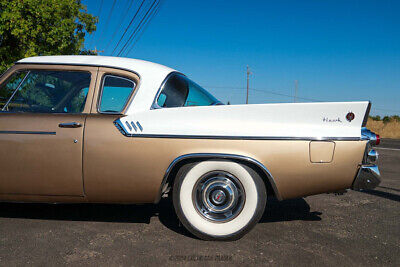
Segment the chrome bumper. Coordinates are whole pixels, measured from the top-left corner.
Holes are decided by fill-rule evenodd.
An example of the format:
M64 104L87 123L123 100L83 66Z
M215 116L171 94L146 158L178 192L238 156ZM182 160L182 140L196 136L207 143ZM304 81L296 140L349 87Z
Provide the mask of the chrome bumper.
M352 188L354 190L373 189L380 184L381 180L381 176L377 165L362 165L359 170L357 175L353 183Z

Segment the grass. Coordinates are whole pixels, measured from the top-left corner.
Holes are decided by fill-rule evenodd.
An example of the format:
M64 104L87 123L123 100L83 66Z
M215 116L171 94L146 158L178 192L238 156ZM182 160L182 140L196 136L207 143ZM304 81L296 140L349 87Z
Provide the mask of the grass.
M400 122L398 121L392 121L384 123L383 121L375 121L371 119L369 119L367 123L367 128L376 133L380 135L381 138L385 138L400 139Z

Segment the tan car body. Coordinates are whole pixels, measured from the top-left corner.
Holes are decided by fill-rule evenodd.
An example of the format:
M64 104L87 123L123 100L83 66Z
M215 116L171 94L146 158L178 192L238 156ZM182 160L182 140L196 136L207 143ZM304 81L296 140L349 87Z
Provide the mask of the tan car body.
M17 64L1 77L0 83L4 82L13 72L22 69L47 69L89 71L92 78L83 114L54 114L0 113L0 163L1 167L0 188L0 201L76 202L133 203L153 203L158 202L162 194L167 191L176 171L184 162L202 159L217 158L227 158L251 165L258 170L264 179L270 194L274 194L279 200L327 192L334 192L351 187L363 159L367 140L327 140L321 141L299 140L238 140L202 138L125 137L112 122L124 115L102 114L97 111L102 75L113 74L130 78L140 84L139 76L135 73L122 69L88 66L24 64ZM69 129L58 127L59 123L72 122L80 122L85 127Z

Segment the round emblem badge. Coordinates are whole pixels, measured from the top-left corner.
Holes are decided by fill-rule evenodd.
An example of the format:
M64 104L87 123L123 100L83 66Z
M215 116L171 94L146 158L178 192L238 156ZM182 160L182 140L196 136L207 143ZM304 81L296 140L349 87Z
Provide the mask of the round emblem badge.
M351 122L353 119L354 121L355 115L353 112L349 112L348 114L347 112L346 119L347 121Z

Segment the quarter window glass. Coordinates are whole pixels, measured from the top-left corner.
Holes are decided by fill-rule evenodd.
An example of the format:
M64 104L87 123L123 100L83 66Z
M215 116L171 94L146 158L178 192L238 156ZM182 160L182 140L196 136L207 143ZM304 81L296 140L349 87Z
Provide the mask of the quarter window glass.
M105 113L119 113L122 111L135 87L135 82L126 78L110 75L106 75L103 80L103 87L102 91L100 104L99 111Z
M26 75L28 71L17 71L8 78L0 87L0 110L2 110L4 106L10 98L15 90L16 90L18 86Z
M91 74L86 72L67 71L30 70L19 88L11 99L8 105L3 106L2 110L14 112L65 113L81 113L84 109L91 78Z
M159 107L169 108L172 107L195 106L207 106L221 103L217 99L201 87L181 74L172 74L165 83L161 92L156 102Z

